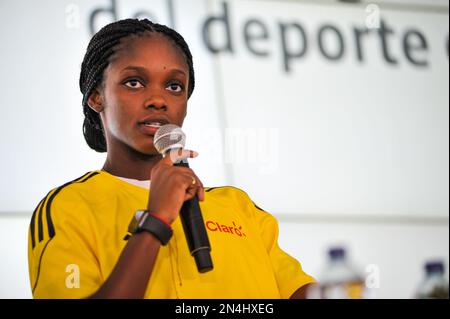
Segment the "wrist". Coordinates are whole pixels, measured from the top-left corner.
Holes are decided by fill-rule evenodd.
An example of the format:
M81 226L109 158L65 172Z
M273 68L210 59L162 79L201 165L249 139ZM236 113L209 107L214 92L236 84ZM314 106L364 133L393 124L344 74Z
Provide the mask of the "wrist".
M134 221L134 225L130 225L130 233L137 234L143 232L147 232L151 234L155 237L160 241L162 245L166 245L172 236L173 235L173 231L169 224L160 218L160 216L156 216L154 213L150 213L146 210L138 210L135 215Z
M154 211L148 210L148 213L152 215L154 217L158 219L162 222L166 224L170 229L171 227L171 226L173 222L174 221L168 218L168 217L163 215L159 213Z

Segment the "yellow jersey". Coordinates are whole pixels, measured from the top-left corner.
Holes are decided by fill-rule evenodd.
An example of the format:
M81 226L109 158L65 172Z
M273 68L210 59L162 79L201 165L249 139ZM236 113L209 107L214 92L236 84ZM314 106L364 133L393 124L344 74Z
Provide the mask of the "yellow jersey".
M303 271L300 263L278 247L278 224L273 216L257 207L245 192L235 187L226 187L205 188L205 199L200 205L211 246L211 255L215 269L206 273L199 273L194 260L189 251L181 222L178 217L172 225L173 236L167 245L160 248L145 294L145 298L252 298L288 298L300 287L315 280ZM73 181L51 190L39 204L33 214L30 223L28 253L30 280L33 296L37 298L81 298L88 297L98 290L112 272L129 236L128 227L137 210L146 208L149 196L149 190L126 182L104 171L92 171Z

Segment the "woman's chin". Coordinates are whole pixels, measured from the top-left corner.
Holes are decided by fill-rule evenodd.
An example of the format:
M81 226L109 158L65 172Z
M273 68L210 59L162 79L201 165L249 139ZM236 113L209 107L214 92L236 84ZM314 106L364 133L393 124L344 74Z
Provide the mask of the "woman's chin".
M153 145L153 143L147 143L143 145L134 145L134 147L132 147L133 150L141 156L151 157L160 155Z
M160 155L157 151L152 145L151 147L147 147L139 149L138 151L142 154L148 156L158 156Z

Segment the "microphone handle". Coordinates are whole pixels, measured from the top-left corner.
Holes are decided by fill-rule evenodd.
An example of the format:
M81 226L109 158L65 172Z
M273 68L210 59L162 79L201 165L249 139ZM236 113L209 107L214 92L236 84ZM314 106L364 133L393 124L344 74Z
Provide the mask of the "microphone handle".
M204 223L203 218L199 204L197 194L193 198L184 202L180 212L180 216L191 255L195 258L197 268L200 273L204 273L213 269L213 263L210 255L211 247ZM189 167L187 160L174 164L176 166Z

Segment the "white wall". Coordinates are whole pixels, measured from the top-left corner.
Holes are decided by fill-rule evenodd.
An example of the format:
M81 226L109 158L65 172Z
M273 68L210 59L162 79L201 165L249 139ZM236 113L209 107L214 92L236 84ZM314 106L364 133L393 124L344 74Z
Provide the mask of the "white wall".
M0 217L0 239L1 243L0 250L1 261L0 266L0 298L31 298L32 296L28 273L27 244L28 246L28 227L31 216L16 214L11 215L3 213Z
M448 216L449 206L448 97L449 73L445 40L448 33L448 14L426 13L380 9L380 17L393 32L386 38L388 55L395 63L387 62L383 55L380 38L375 31L360 41L363 60L358 60L354 29L365 27L367 14L363 6L300 5L292 1L282 4L268 0L264 6L256 6L254 1L230 1L228 6L234 52L219 55L219 68L222 79L224 121L229 128L263 130L248 138L239 136L240 140L248 141L243 150L256 148L254 153L232 163L230 170L233 182L253 192L258 202L269 210L285 214L328 214ZM344 50L341 58L331 61L324 57L319 48L318 33L325 24L340 31ZM427 66L416 66L408 60L403 49L404 36L409 30L416 30L423 34L430 49L414 54L418 60L426 61ZM267 30L267 39L254 40L254 47L268 56L256 56L247 49L242 35L244 26L251 19L256 19ZM288 27L291 43L285 47L293 53L302 51L297 47L307 46L304 56L289 59L289 72L284 69L280 25L289 25L293 23L301 24L306 36L306 41L296 28ZM328 52L338 52L334 31L329 33ZM271 128L277 134L273 144L268 132ZM216 12L223 12L222 6L216 6ZM236 76L236 69L241 70L240 76ZM250 158L256 152L257 159Z
M222 1L208 0L174 1L176 25L190 44L194 57L197 85L189 104L189 113L184 128L188 135L188 144L202 154L192 165L208 186L231 184L245 189L257 203L280 219L280 244L301 261L306 271L317 277L325 262L326 249L332 245L343 243L363 272L366 265L375 264L380 271L380 287L372 291L375 298L410 298L422 274L422 265L426 260L440 258L449 266L449 226L448 55L444 46L448 35L448 1L369 1L360 5L343 4L332 1L284 1L228 0L229 22L234 51L214 55L207 50L201 35L202 26L207 16L217 16L223 13ZM78 81L79 68L89 37L87 26L89 15L95 8L109 6L110 0L49 1L0 1L0 74L0 106L3 114L0 120L0 176L0 298L30 298L26 250L28 222L35 205L51 189L102 165L104 157L87 148L81 133L82 114ZM398 61L396 66L387 63L383 57L379 39L374 32L363 41L364 62L358 62L353 28L364 26L369 13L365 11L369 3L378 3L381 16L394 31L388 38L390 52ZM295 22L303 25L308 41L308 53L289 62L290 72L284 71L280 25ZM342 34L346 49L340 61L329 61L321 56L316 31L326 23L335 26ZM126 18L143 9L160 22L169 23L168 0L142 1L117 1L118 18ZM402 44L405 33L412 29L420 31L426 38L429 49L414 51L414 58L428 61L428 67L415 67L405 56ZM256 58L248 49L242 31L248 19L258 19L267 29L267 39L254 40L253 49L270 54ZM239 132L251 135L240 136L246 151L243 158L226 161L232 150L226 134ZM224 26L219 23L211 28L212 42L217 48L225 43ZM288 50L299 50L301 45L298 34L290 33ZM99 26L111 21L111 15L103 14L96 21ZM334 37L325 42L332 53L338 47ZM257 28L251 36L261 35Z

